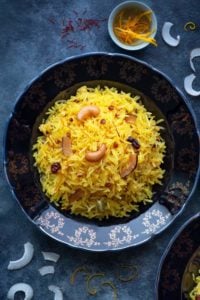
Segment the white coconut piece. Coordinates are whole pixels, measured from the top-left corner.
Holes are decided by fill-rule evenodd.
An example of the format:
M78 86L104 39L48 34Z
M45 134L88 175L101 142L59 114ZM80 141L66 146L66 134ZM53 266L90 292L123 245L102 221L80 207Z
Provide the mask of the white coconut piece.
M32 287L28 284L24 283L17 283L15 284L10 288L8 292L7 297L10 300L14 300L15 298L15 294L18 292L24 292L25 295L24 300L31 300L33 296L33 291Z
M8 266L8 270L15 270L20 269L29 264L33 257L34 252L34 248L32 244L29 242L28 242L24 244L24 252L23 256L19 259L15 261L10 261Z
M172 27L174 24L170 22L165 22L162 28L162 36L164 41L169 45L173 47L179 46L178 45L180 42L180 35L176 35L178 36L175 38L171 36L170 31Z
M200 55L200 48L196 48L192 50L190 54L190 65L193 71L195 72L195 68L193 63L193 59L196 57L199 57Z
M49 274L53 274L55 271L55 270L54 266L48 265L49 266L44 266L42 267L38 270L41 276L44 276Z
M45 260L52 261L56 263L59 259L60 257L60 255L54 252L46 252L42 251L42 254Z
M49 284L48 289L54 293L55 294L54 296L54 300L63 300L63 294L60 288L54 285L50 285Z
M184 87L187 93L192 96L200 96L200 91L197 91L193 89L192 85L194 80L195 80L196 76L193 74L191 74L187 76L184 79Z

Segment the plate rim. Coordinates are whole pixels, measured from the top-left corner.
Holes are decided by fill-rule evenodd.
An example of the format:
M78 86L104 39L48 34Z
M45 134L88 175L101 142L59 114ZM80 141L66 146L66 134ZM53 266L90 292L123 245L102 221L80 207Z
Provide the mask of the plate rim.
M152 71L161 76L173 87L182 99L186 106L191 116L194 123L195 131L198 137L198 143L199 147L198 160L200 162L200 129L198 127L196 114L195 114L191 104L187 99L181 90L172 81L165 73L152 66L151 64L129 55L115 52L89 52L77 55L74 55L58 61L50 65L36 75L25 87L18 95L12 108L12 111L8 117L7 121L5 125L4 133L3 138L3 168L6 180L12 194L17 201L20 207L32 223L43 232L52 238L56 240L55 236L52 237L48 232L41 229L35 221L34 217L33 220L21 205L16 194L15 193L14 189L9 180L7 169L6 148L6 143L8 128L13 116L14 116L16 109L24 95L33 84L38 80L46 73L56 67L63 64L74 60L92 56L93 57L101 56L110 57L115 57L124 58L133 62L137 62L143 66L148 68ZM173 217L173 219L164 226L160 228L157 232L151 234L146 238L136 244L131 243L127 245L122 245L116 248L106 249L108 248L98 249L90 249L84 246L76 246L67 242L62 241L58 239L58 241L62 243L71 247L94 252L116 251L139 246L149 241L162 232L167 228L173 224L176 219L180 216L185 208L197 187L198 181L200 174L200 163L199 164L195 176L194 183L190 192L185 202L177 213Z

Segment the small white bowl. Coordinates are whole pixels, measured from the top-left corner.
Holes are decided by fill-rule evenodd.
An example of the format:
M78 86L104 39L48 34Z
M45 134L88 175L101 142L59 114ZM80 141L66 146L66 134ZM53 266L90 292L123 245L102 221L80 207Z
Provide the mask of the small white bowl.
M139 50L145 47L150 44L148 42L138 41L138 43L133 45L129 45L124 43L120 41L114 32L113 27L114 21L117 14L122 10L129 7L131 8L138 9L144 11L150 10L152 12L151 16L152 16L151 30L155 30L154 31L150 36L150 37L154 38L156 34L157 30L157 20L155 14L150 7L145 4L141 2L135 1L127 1L120 4L113 9L109 17L108 22L108 31L111 38L115 44L124 49L129 50Z

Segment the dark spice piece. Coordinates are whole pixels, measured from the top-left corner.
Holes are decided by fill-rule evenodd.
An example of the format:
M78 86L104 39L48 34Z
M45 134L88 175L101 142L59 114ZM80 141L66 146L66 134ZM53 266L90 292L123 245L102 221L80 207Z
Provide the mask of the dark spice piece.
M105 119L101 119L100 123L102 124L106 124L106 120Z
M12 150L8 151L8 154L10 158L14 158L15 153L13 152L15 151Z
M114 111L114 107L115 106L111 105L107 108L112 111L113 109Z
M113 146L114 148L118 148L118 143L116 142L114 142Z
M105 187L110 188L112 187L112 184L108 182L108 183L105 184Z
M57 163L53 163L51 166L51 171L54 175L55 174L61 169L61 166L59 162L55 162Z
M185 197L181 197L180 192L181 191L176 191L176 188L173 192L173 188L171 191L167 191L162 194L159 200L159 203L167 207L167 208L170 212L173 215L177 214L180 210L185 200Z
M140 149L140 145L138 141L134 138L130 136L129 136L127 140L127 141L131 143L132 145L136 150Z

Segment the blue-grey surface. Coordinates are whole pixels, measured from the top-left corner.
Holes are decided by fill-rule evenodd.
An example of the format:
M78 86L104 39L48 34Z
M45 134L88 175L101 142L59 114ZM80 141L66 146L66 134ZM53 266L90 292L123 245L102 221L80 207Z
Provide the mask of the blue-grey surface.
M173 235L188 218L200 210L200 192L198 186L183 214L164 232L145 245L120 252L98 254L71 249L56 242L43 235L26 217L11 194L1 167L0 174L0 299L5 299L9 288L15 283L23 281L31 285L34 290L34 299L53 299L53 293L48 290L48 285L55 284L61 288L65 299L112 299L112 290L108 285L99 290L96 296L91 296L87 294L83 273L78 275L74 286L70 284L69 277L76 267L83 264L88 266L93 273L104 272L106 281L111 280L117 287L118 299L151 300L155 299L154 289L156 274L161 256ZM9 115L12 112L16 97L20 94L31 79L52 63L70 56L91 51L102 51L126 53L113 44L108 35L106 21L102 21L99 28L94 27L89 31L73 32L67 37L61 39L60 34L62 27L63 18L75 20L78 16L88 18L95 18L102 19L107 18L112 8L122 1L112 0L81 0L68 1L60 0L56 1L50 0L0 0L0 57L1 67L0 84L1 96L0 119L0 136L2 145L5 125ZM157 48L150 46L138 52L129 52L127 53L151 64L168 75L184 93L183 78L191 73L189 62L189 57L191 49L200 48L200 0L185 1L162 0L152 1L143 1L153 8L158 18ZM34 246L35 250L34 258L29 265L19 271L7 271L8 261L18 259L23 254L23 244L29 240ZM45 262L40 251L54 251L60 254L61 258L55 266L55 274L41 277L38 270L41 266L54 263ZM161 28L165 21L174 22L173 35L181 34L181 41L178 47L174 48L167 46L163 41L161 35ZM139 272L139 277L135 280L128 282L120 282L116 275L119 264L131 264L137 265ZM200 97L194 98L187 96L196 114L200 129ZM195 63L197 78L193 86L200 90L200 60L196 58ZM184 24L191 20L197 23L199 27L196 31L184 31ZM92 282L98 286L103 279L99 278ZM72 48L72 39L77 44ZM3 150L1 146L1 161L3 156ZM24 299L20 295L17 299Z

